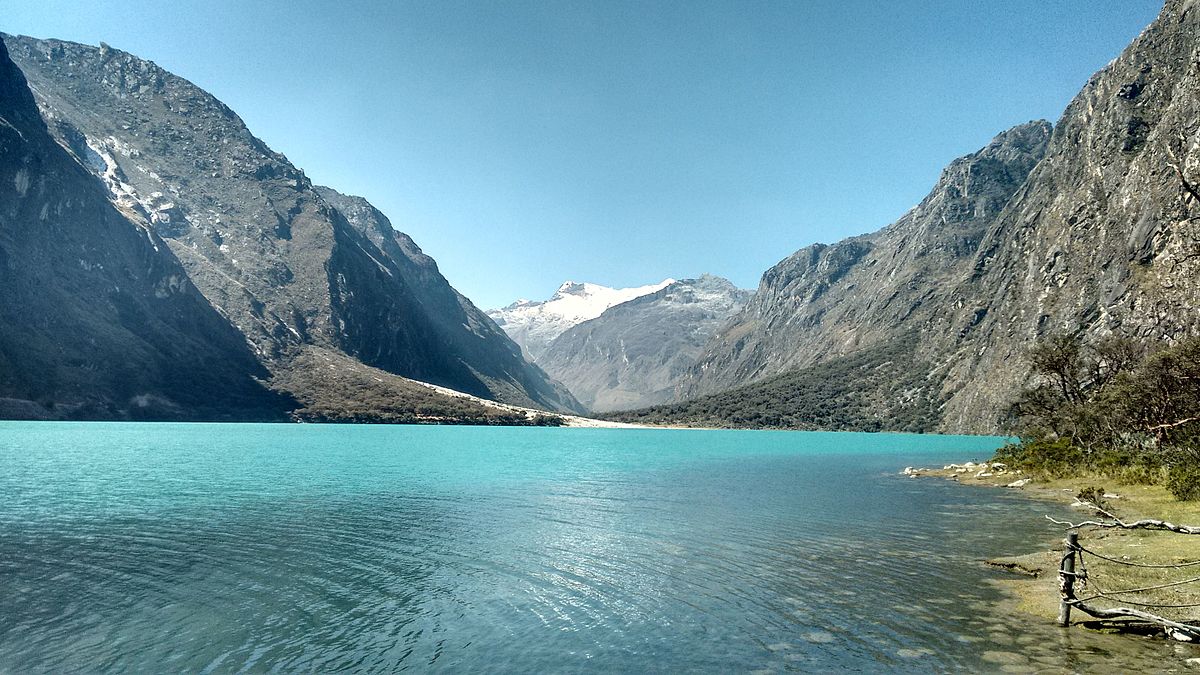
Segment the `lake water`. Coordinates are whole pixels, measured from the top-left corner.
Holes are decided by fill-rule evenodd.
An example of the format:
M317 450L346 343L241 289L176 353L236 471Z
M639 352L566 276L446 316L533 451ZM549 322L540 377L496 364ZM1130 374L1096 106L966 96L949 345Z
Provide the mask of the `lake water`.
M1058 631L980 612L997 599L982 558L1028 550L1051 532L1042 517L1051 508L1003 492L900 477L902 467L986 458L1001 441L993 438L773 432L303 425L0 423L0 672L128 671L161 672L361 671L611 672L888 670L895 671L993 670L1001 662L981 658L987 649L1029 652ZM1054 649L1025 664L1076 667L1109 656L1089 642L1064 662Z

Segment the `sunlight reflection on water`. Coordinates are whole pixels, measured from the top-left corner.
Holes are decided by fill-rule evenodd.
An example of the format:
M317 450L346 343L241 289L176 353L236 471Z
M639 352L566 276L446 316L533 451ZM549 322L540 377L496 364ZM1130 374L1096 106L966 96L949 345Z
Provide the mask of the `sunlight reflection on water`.
M1024 550L1049 534L1041 515L1049 507L1002 493L895 475L902 466L986 457L997 439L843 434L256 425L2 424L0 441L0 670L393 671L399 668L524 671L825 670L851 668L902 671L1073 668L1105 663L1115 648L1129 667L1160 662L1169 645L1118 643L988 614L995 597L981 558Z

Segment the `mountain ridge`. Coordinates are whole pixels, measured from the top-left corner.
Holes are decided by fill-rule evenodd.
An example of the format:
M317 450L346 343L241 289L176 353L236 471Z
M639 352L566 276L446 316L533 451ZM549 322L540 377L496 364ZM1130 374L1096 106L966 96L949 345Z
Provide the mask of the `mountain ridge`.
M189 280L180 262L148 223L110 203L104 187L53 138L36 105L24 75L10 59L6 44L0 42L0 288L0 417L34 419L145 419L282 420L294 402L264 387L268 375L237 333Z
M264 414L279 414L289 399L314 400L312 386L354 387L365 380L318 384L297 374L319 355L509 403L559 410L581 410L580 402L523 354L542 356L562 339L560 365L602 342L598 319L637 311L678 281L625 290L568 282L551 299L482 312L446 282L433 260L367 201L312 184L302 171L253 135L231 109L191 83L120 50L2 34L5 93L1 203L7 222L0 244L0 273L16 291L1 308L16 327L0 337L0 406L23 414L198 415L202 397L179 384L195 376L203 392L228 388ZM658 353L656 382L669 381L696 412L752 419L737 408L741 397L754 400L758 417L804 426L806 417L771 407L827 374L848 379L829 395L859 396L858 411L894 396L914 403L901 414L909 428L986 432L1001 430L1005 407L1029 370L1025 354L1038 340L1063 331L1093 340L1115 335L1171 344L1200 331L1200 128L1200 23L1193 0L1167 0L1157 20L1082 88L1055 125L1036 120L1005 131L980 150L950 162L923 202L880 231L802 248L765 272L753 297L704 346L689 368ZM601 365L585 379L594 402L629 374ZM632 361L616 329L620 352L594 348L598 364ZM28 322L26 306L46 315Z
M1042 120L1019 125L999 134L980 150L951 161L929 194L915 207L884 229L835 242L806 246L766 271L751 302L714 338L682 384L685 398L693 398L849 355L893 339L896 334L923 327L953 302L949 295L958 278L966 274L986 229L1016 192L1044 152L1051 126Z

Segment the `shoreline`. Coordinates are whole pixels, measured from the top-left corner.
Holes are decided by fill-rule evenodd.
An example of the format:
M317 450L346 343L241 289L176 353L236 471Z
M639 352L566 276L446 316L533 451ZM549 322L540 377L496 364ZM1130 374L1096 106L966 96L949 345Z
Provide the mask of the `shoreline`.
M1095 511L1076 497L1081 490L1108 485L1103 491L1107 508L1126 520L1145 517L1188 523L1200 523L1200 502L1178 502L1161 486L1123 484L1099 476L1085 475L1049 480L1037 480L995 462L968 463L937 468L905 468L901 473L912 478L934 478L953 481L974 488L1004 489L1018 494L1023 498L1075 509L1078 514L1071 522L1093 520ZM1060 602L1058 569L1068 528L1063 525L1061 537L1032 540L1033 552L988 559L981 561L998 573L992 583L1002 594L1004 599L995 612L1015 612L1055 626ZM1103 555L1122 560L1141 560L1171 564L1200 559L1200 540L1193 536L1151 531L1086 527L1077 529L1085 546ZM1160 629L1149 635L1143 630L1118 630L1112 622L1104 623L1076 609L1064 631L1085 631L1092 635L1109 634L1131 646L1136 639L1153 638L1163 643L1176 645L1181 668L1200 667L1200 643L1170 640ZM1176 604L1200 602L1200 586L1192 585L1169 590Z

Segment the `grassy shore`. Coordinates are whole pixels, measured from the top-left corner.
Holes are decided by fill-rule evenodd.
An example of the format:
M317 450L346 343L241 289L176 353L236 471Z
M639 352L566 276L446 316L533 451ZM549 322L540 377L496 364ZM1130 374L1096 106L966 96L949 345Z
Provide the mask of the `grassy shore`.
M1094 476L1082 475L1067 479L1025 481L1025 476L991 465L977 465L966 470L962 468L914 469L909 475L933 476L987 488L1015 490L1030 498L1072 506L1076 513L1070 521L1103 520L1094 509L1080 503L1076 496L1086 489L1103 488L1105 508L1127 522L1145 517L1189 525L1200 525L1200 502L1179 502L1162 486L1124 485ZM1183 535L1170 532L1089 527L1080 528L1080 544L1106 557L1142 563L1169 564L1200 560L1200 535ZM1043 552L987 561L991 565L1014 572L1020 576L1007 577L999 584L1011 596L1016 609L1050 623L1056 620L1059 603L1057 568L1063 552L1063 540L1046 541ZM1200 566L1171 569L1149 569L1124 566L1085 556L1090 583L1077 591L1079 598L1094 594L1095 589L1116 590L1148 587L1200 577ZM1175 605L1200 603L1200 583L1190 583L1120 597L1129 601ZM1195 625L1200 623L1200 607L1168 609L1147 609L1167 618ZM1094 629L1139 628L1098 623L1080 611L1074 611L1071 621ZM1122 603L1098 598L1094 603L1105 608Z

